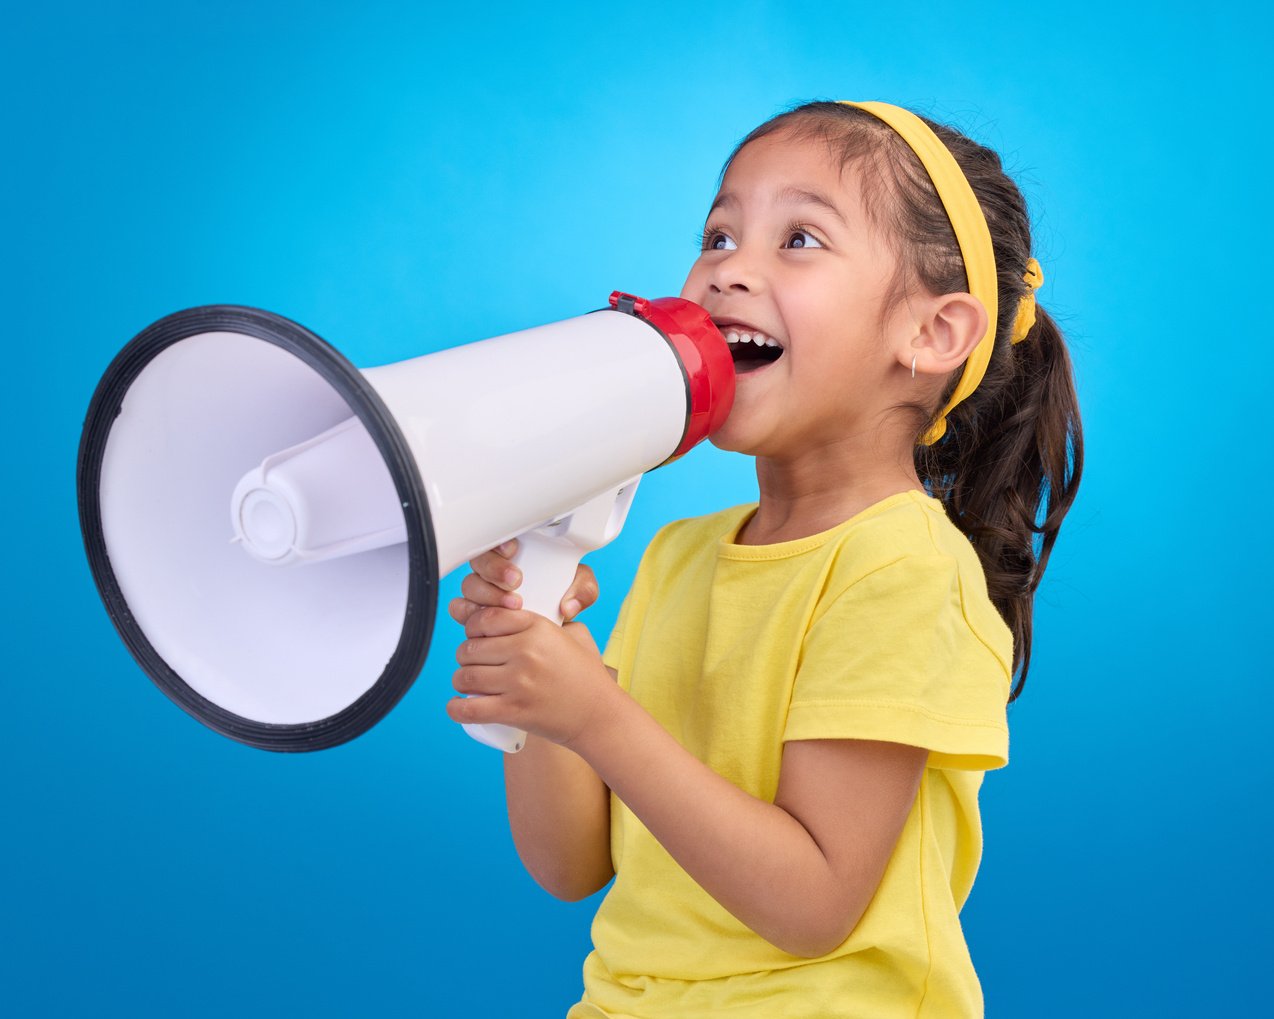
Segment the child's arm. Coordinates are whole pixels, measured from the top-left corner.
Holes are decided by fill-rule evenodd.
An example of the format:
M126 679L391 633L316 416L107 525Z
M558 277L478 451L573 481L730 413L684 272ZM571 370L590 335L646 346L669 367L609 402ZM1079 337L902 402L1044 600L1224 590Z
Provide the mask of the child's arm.
M895 744L852 740L789 742L774 804L747 794L698 761L614 682L595 652L538 615L501 608L484 608L469 616L454 683L460 693L485 693L486 698L451 700L447 710L455 721L514 724L574 752L643 822L680 865L725 908L767 940L791 954L814 957L832 950L849 935L873 896L913 802L928 757L925 749Z
M609 838L610 811L609 790L583 758L560 746L530 734L521 752L506 756L504 766L508 819L520 860L539 885L554 896L569 901L580 900L603 888L613 875Z
M579 755L531 733L519 754L505 755L504 768L509 825L520 859L537 883L552 895L572 902L600 890L613 876L609 837L610 815L610 792L590 766ZM450 603L451 618L463 624L482 606L520 607L521 600L515 591L522 577L509 560L516 550L515 541L477 558L469 564L473 572L462 584L463 597ZM569 620L597 600L597 586L591 570L582 564L576 580L563 599L562 613ZM564 630L596 655L597 649L585 627L569 622Z
M576 746L675 859L722 906L772 944L789 953L813 958L830 952L848 937L873 898L916 795L928 754L925 749L881 742L838 740L790 742L785 746L779 788L773 804L750 796L710 770L690 754L630 698L626 706L610 715L611 723L585 730Z

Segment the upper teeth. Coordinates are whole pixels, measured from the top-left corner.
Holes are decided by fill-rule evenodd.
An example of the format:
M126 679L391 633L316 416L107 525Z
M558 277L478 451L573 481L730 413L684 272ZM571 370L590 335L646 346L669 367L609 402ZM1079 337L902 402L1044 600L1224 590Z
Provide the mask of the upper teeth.
M725 333L725 338L729 344L747 343L751 342L757 346L777 347L781 345L775 339L760 332L743 331L736 329L728 329Z

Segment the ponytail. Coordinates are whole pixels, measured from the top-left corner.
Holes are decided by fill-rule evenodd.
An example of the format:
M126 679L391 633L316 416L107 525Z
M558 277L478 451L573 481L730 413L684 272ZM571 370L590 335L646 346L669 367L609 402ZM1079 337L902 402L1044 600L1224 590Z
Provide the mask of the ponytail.
M1061 333L1051 316L1039 307L1034 325L1024 341L1006 348L998 366L1010 368L987 377L977 391L948 415L948 433L934 446L917 445L915 459L919 477L944 506L950 519L969 539L981 559L990 598L1013 633L1015 685L1009 699L1014 701L1023 690L1031 659L1033 602L1063 520L1076 495L1083 467L1082 429L1069 356Z

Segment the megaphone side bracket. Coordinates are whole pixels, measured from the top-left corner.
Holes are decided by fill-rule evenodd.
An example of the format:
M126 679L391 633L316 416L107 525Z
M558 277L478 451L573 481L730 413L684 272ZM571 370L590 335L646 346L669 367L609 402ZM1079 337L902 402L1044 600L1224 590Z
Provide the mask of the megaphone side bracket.
M436 616L439 577L436 545L424 486L406 441L384 403L360 372L330 345L295 322L263 310L235 305L212 305L180 311L159 320L134 337L113 360L96 388L86 415L77 462L77 499L82 535L92 574L109 616L131 654L166 696L197 720L228 737L257 748L281 752L315 751L348 742L376 724L400 701L424 665ZM236 333L274 344L301 360L337 391L368 430L391 472L403 509L407 533L409 573L406 607L399 642L380 676L364 694L342 711L320 720L295 724L260 723L225 710L190 687L155 650L132 614L111 565L104 534L99 496L102 464L113 423L121 413L128 390L151 361L170 346L190 337L219 332Z

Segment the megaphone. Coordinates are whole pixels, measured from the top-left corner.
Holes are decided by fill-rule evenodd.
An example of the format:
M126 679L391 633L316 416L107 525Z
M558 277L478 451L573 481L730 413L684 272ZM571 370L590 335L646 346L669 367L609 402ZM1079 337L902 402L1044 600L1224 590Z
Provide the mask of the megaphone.
M518 536L524 606L560 622L558 607L583 554L618 534L642 474L683 454L724 422L734 396L734 365L725 341L702 308L679 298L645 300L615 291L606 309L362 372L303 326L267 311L223 304L177 312L144 329L114 358L95 391L85 420L77 469L79 514L89 564L109 615L134 659L167 696L203 724L244 744L275 751L314 751L343 743L370 729L398 703L424 664L433 630L439 578L481 552ZM471 736L510 753L521 748L526 734L507 726L465 726Z

